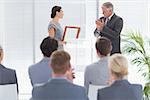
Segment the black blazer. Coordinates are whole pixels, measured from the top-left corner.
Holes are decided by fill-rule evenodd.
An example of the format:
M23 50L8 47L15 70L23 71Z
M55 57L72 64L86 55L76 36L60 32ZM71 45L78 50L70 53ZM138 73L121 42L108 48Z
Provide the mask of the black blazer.
M18 85L17 78L15 70L14 70L7 68L0 64L0 85L11 84L16 84L17 86L17 91L18 89Z
M111 40L112 44L112 49L111 54L117 53L121 53L120 46L120 34L123 27L123 19L115 14L114 14L104 27L102 31L100 32L96 29L95 28L94 35L97 36L106 37ZM99 18L102 19L104 19L105 22L106 18L103 17Z

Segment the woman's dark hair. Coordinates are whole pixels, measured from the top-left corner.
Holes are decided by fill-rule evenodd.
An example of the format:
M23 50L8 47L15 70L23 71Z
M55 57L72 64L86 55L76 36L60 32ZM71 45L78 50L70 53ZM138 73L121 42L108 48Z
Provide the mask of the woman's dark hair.
M54 6L51 11L51 18L54 18L56 15L57 10L59 13L61 9L61 7L59 6Z

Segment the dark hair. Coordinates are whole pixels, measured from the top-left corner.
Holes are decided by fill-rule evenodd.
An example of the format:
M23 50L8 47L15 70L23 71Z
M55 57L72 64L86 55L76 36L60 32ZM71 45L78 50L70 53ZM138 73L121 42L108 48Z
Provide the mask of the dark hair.
M49 37L49 36L45 38L44 38L40 46L40 48L44 56L49 57L51 56L52 52L55 52L53 51L57 50L58 46L58 42L54 39Z
M54 18L56 15L57 10L59 13L61 9L61 7L59 6L54 6L51 11L51 18Z
M111 51L112 47L111 42L108 38L104 37L100 37L102 38L98 38L96 42L95 46L98 52L102 55L107 56L107 53L108 55Z
M70 56L68 52L67 54L67 52L63 50L58 50L60 51L56 51L52 53L51 60L51 66L53 70L54 73L59 74L65 74L67 70L71 67L70 65L70 61L71 57Z

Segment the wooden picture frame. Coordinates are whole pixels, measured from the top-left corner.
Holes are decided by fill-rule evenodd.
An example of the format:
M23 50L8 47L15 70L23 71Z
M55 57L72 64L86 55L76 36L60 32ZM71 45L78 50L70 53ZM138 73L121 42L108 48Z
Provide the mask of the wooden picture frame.
M65 37L67 37L67 30L72 29L76 29L77 31L76 30L76 35L73 37L76 39L78 39L80 31L80 27L72 26L65 26L64 32L63 36L62 41L65 41ZM68 32L68 34L69 34L69 33Z

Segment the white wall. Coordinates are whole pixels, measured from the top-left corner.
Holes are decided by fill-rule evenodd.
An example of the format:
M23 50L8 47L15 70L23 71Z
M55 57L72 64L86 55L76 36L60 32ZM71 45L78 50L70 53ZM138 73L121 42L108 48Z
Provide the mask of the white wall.
M4 34L3 36L4 32L4 4L3 0L1 0L0 3L0 13L1 11L0 16L0 41L1 45L5 44L3 43L4 39Z

